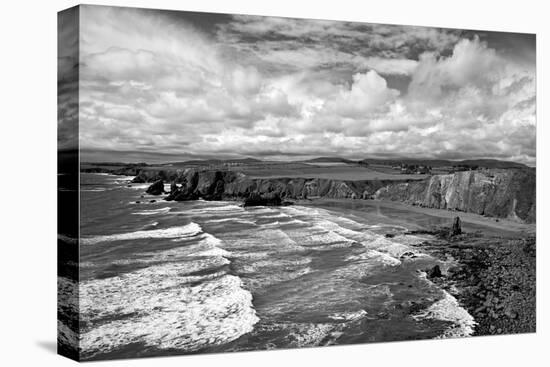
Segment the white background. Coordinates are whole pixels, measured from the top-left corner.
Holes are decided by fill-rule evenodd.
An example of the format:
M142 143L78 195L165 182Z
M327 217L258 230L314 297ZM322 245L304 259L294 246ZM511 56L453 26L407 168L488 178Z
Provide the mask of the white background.
M0 366L24 365L63 366L75 363L55 354L56 328L56 35L57 26L56 12L78 3L73 1L11 1L1 2L0 82L1 94L0 115L1 140L0 239ZM483 364L503 366L537 366L549 361L549 326L548 283L549 256L548 215L543 212L549 202L546 187L548 180L548 130L543 102L548 100L550 57L549 9L545 9L545 1L497 1L465 0L449 1L407 0L310 2L294 0L255 1L251 0L196 0L190 1L138 0L132 1L89 1L96 4L150 7L172 9L329 19L537 33L537 99L538 103L537 162L538 212L537 265L537 334L514 336L484 337L456 340L405 342L267 352L257 352L102 362L100 366L174 366L178 365L223 366L365 365L384 366L475 366Z

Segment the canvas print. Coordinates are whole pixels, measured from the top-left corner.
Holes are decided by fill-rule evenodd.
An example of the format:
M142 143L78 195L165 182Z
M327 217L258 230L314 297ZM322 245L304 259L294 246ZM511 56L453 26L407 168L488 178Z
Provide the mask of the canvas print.
M322 20L81 5L58 14L58 353L77 360L89 360L312 347L380 342L454 338L535 332L536 186L536 99L535 34Z

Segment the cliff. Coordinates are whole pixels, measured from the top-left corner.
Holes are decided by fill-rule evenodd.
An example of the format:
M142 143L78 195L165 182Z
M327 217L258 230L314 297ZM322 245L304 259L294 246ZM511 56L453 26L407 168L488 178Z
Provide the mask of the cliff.
M156 172L150 171L140 173L133 182L152 182L160 179L174 182L173 189L167 199L179 201L201 198L212 200L247 198L253 193L258 193L263 195L276 194L282 199L300 199L320 197L333 198L368 198L379 189L392 183L393 181L376 180L362 181L353 181L311 178L282 178L252 179L241 173L229 171L215 171L188 169L175 172Z
M373 195L373 199L399 201L409 204L432 208L453 210L476 213L482 215L510 219L523 222L534 223L536 219L536 169L526 168L524 169L498 169L467 171L444 175L435 175L425 180L402 183L394 183L380 189Z
M347 180L316 178L251 178L239 172L227 171L203 170L195 168L177 169L141 169L137 167L119 168L116 173L136 174L133 182L138 183L162 181L172 183L170 192L166 199L178 201L202 199L209 200L245 200L253 194L259 194L263 197L255 201L268 200L273 194L283 200L314 198L372 199L396 201L431 208L470 212L498 218L506 218L521 222L534 223L536 219L536 171L532 168L491 169L466 171L442 175L434 175L422 180Z

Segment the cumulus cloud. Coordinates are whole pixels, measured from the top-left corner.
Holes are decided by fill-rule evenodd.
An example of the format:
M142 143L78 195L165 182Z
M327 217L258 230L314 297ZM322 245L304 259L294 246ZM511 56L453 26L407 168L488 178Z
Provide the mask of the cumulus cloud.
M510 53L510 42L493 42L509 36L433 28L243 16L213 16L203 23L192 22L192 15L150 10L83 6L81 11L80 100L80 145L86 151L118 151L139 152L148 157L157 152L165 156L221 157L252 156L270 157L328 155L362 158L370 155L419 157L512 159L531 164L535 164L535 64ZM499 49L499 44L507 44L506 50Z

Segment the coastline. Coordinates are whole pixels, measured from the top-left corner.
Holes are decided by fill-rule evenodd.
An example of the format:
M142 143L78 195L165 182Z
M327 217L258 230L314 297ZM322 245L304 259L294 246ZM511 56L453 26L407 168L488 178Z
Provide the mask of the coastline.
M461 218L463 228L468 232L475 232L479 231L484 234L509 238L525 237L530 235L534 236L536 231L536 223L523 223L507 219L484 216L473 213L430 208L415 206L394 201L347 199L334 199L320 198L309 200L297 200L294 204L309 206L319 206L330 210L351 212L356 215L383 218L397 224L401 224L412 230L417 229L429 229L435 226L448 225L453 218L457 216Z
M474 319L477 324L474 329L473 336L527 333L536 332L536 249L535 224L525 224L501 219L497 222L494 218L484 217L476 214L417 207L395 202L339 200L334 198L295 202L299 205L316 206L335 211L339 211L373 219L380 218L401 225L411 230L419 230L433 233L431 238L413 246L449 265L441 267L441 274L427 274L430 280L456 298ZM464 234L452 237L437 236L437 229L449 227L452 219L457 216L461 217ZM424 272L429 269L417 269Z

